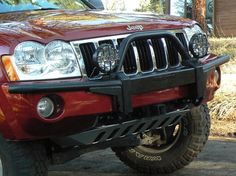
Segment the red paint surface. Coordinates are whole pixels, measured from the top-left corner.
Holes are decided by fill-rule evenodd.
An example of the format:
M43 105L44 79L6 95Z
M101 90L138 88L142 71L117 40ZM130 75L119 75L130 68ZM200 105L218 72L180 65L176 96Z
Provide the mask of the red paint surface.
M134 95L132 98L133 106L135 107L139 107L153 104L158 103L169 102L167 101L179 99L187 96L188 94L189 96L189 91L187 87L174 87L176 88L167 89L162 91L158 91L142 94L138 95Z

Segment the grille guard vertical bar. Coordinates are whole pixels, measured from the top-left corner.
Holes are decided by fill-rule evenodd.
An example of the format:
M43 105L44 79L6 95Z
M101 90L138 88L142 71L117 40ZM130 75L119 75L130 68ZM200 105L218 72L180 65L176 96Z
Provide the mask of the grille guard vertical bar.
M141 32L135 33L129 36L122 41L120 46L119 51L120 62L116 70L116 72L119 72L122 68L122 66L124 62L125 56L128 50L128 49L132 42L138 39L146 38L146 39L155 37L156 38L168 38L173 41L176 48L182 57L184 61L190 59L191 59L191 57L188 52L183 45L176 36L175 37L172 33L164 31L149 31L147 32Z

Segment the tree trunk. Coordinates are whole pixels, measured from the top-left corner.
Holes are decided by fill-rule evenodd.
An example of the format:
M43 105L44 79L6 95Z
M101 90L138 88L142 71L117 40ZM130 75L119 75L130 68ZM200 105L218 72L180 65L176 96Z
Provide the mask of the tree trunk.
M187 17L187 0L184 0L184 17Z
M205 32L206 30L207 32L206 19L206 0L193 0L193 19L197 21L201 25Z
M165 3L165 14L169 14L168 15L170 14L171 0L166 0Z

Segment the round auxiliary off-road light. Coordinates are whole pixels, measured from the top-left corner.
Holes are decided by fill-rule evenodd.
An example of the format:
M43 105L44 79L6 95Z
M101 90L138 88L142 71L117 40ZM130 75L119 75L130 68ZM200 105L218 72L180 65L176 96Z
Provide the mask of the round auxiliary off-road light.
M120 59L119 58L118 52L112 45L108 44L104 44L100 46L99 46L96 51L94 55L93 54L93 59L95 64L101 72L105 73L109 73L113 72L118 65Z
M55 109L55 106L53 102L50 98L46 97L44 97L40 99L37 106L37 111L40 117L47 119L50 118L50 117L53 113Z
M189 44L190 50L190 51L195 58L201 58L207 55L209 46L208 44L208 40L206 35L201 33L197 33L199 34L194 34L191 39Z

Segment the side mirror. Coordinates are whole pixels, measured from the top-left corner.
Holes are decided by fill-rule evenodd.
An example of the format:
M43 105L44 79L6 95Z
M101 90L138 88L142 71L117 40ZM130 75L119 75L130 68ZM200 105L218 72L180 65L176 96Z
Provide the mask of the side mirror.
M104 10L104 6L102 2L102 0L85 0L88 2L93 5L96 9L100 9Z

